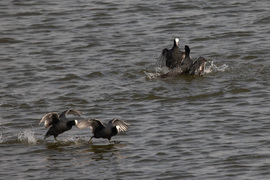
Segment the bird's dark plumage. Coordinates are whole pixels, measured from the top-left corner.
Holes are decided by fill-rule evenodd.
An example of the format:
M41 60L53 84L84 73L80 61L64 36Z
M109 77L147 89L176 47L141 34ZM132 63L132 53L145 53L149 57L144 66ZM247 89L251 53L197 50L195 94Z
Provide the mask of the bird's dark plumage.
M78 116L80 116L82 113L80 111L73 109L69 109L67 110L62 112L59 117L58 112L51 112L43 116L39 123L39 125L43 123L44 123L45 128L49 128L49 129L46 134L45 133L44 139L52 135L53 135L55 140L57 140L56 137L60 134L72 128L72 126L76 125L77 120L70 120L65 117L69 114L72 114Z
M189 71L193 63L193 61L190 57L190 49L188 45L185 45L185 56L181 64L180 65L183 74L187 74Z
M205 64L207 61L205 58L201 57L199 57L196 61L192 62L194 61L190 58L190 49L188 45L186 45L185 48L185 56L183 60L183 61L180 66L164 74L160 75L161 78L174 77L176 77L185 74L200 76L204 76L203 75L205 68Z
M204 58L203 57L199 57L192 65L189 71L189 74L192 75L202 76L204 72L205 67L205 63L208 61Z
M173 69L179 66L180 65L183 58L182 52L180 50L178 46L179 40L178 38L175 38L173 47L170 50L166 48L162 50L161 57L160 55L159 62L161 62L163 65L165 60L165 64L169 69Z
M122 131L126 131L128 130L128 126L129 124L117 118L116 118L106 123L104 123L97 119L91 119L83 120L79 122L76 124L77 128L82 129L89 127L93 130L92 131L93 135L89 141L90 143L92 139L93 138L104 138L109 140L110 141L112 136L114 136L120 132Z

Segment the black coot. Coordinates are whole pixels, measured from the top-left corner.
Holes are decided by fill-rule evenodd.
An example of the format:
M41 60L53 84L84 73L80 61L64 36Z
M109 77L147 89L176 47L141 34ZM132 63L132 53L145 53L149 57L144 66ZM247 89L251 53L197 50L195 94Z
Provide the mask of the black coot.
M45 128L49 128L49 129L46 134L45 133L44 139L53 135L55 140L58 141L57 139L56 139L58 135L72 128L72 126L76 125L77 121L78 120L70 120L65 117L69 114L72 114L78 116L80 116L82 113L80 111L73 109L69 109L67 110L62 112L59 117L58 112L51 112L43 116L41 120L40 121L39 125L43 123L44 121L44 124Z
M174 44L172 48L170 50L166 48L162 50L162 53L159 59L159 62L161 62L165 61L165 65L170 69L173 69L179 66L180 66L181 63L183 58L183 55L178 46L179 40L180 39L176 38L174 40Z
M103 138L108 139L111 143L111 137L114 136L120 132L123 131L123 132L128 130L128 126L129 124L124 121L117 118L116 118L112 120L111 119L108 123L104 123L97 119L91 119L83 120L79 122L76 124L77 128L82 129L89 127L92 129L93 136L90 138L89 143L91 142L92 138Z

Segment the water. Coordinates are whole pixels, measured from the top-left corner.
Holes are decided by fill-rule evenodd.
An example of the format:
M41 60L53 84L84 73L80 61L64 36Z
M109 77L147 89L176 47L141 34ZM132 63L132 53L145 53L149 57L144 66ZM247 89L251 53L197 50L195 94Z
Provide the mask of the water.
M270 62L269 1L207 1L171 1L167 2L147 1L60 1L46 2L38 0L32 1L15 0L0 2L0 129L0 141L1 151L0 179L187 179L269 179L270 158L269 149ZM59 136L60 142L55 142L52 137L43 140L46 129L38 124L42 116L51 111L61 112L69 108L79 109L84 113L78 120L91 117L107 121L115 117L122 119L131 124L129 131L113 137L120 144L111 144L106 140L93 138L93 144L86 144L92 134L89 129L79 130L75 128ZM181 39L179 43L182 50L187 43L191 49L191 56L195 59L201 55L208 60L205 77L182 77L162 79L151 76L159 72L156 66L157 60L163 48L170 48L175 37Z

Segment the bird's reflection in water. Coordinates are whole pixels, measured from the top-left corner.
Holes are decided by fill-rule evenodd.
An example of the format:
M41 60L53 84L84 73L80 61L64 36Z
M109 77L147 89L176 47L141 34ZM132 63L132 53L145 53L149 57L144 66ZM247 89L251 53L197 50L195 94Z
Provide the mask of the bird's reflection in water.
M95 162L113 162L120 161L125 158L122 154L122 151L126 145L124 142L117 141L114 143L107 143L107 141L97 142L92 143L88 144L88 141L83 140L79 140L75 142L70 141L52 142L46 142L47 150L47 161L50 165L48 166L55 166L56 164L60 165L64 162L70 162L64 166L82 167L86 166ZM70 159L70 155L73 157Z
M47 147L47 149L55 150L64 149L65 147L77 145L80 143L72 140L69 141L65 140L66 141L62 140L64 141L59 141L47 142L45 143Z
M121 152L122 149L125 145L118 142L119 143L102 144L97 145L93 144L89 144L88 148L81 151L81 153L90 153L89 156L92 160L96 161L112 159L123 159L123 155L122 157Z

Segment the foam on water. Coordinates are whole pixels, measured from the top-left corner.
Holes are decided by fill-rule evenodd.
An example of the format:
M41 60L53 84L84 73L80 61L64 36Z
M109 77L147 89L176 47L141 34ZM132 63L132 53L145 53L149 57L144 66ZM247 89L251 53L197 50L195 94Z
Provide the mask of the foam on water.
M35 133L28 129L27 130L23 130L25 131L19 133L18 136L18 140L25 143L30 144L36 144L38 140L35 134Z

